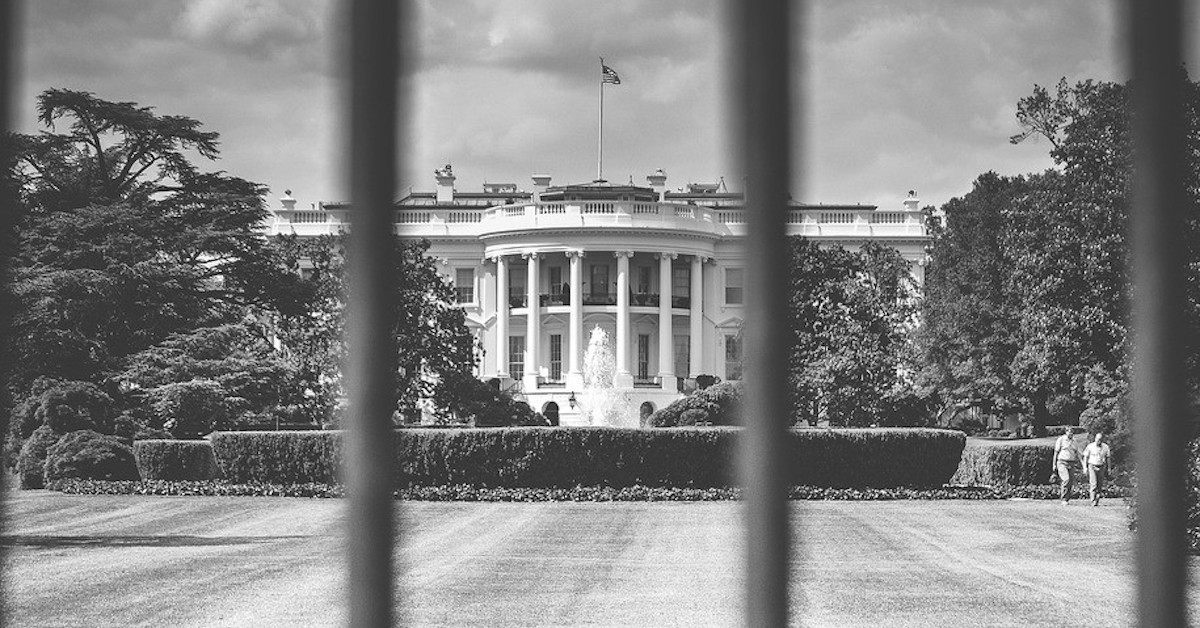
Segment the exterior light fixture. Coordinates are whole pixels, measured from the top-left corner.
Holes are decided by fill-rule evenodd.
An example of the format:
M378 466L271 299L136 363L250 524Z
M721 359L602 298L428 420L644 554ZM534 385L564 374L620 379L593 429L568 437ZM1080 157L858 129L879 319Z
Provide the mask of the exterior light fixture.
M568 399L568 404L571 409L576 409L577 400L575 395L572 390Z

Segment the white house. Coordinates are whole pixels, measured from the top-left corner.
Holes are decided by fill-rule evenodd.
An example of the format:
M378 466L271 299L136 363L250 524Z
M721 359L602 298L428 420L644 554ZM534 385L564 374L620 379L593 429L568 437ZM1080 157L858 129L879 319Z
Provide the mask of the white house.
M678 191L668 191L663 170L647 176L647 187L602 181L553 187L549 175L533 175L533 191L521 191L516 184L484 184L483 192L458 192L450 165L436 171L436 192L412 192L395 203L396 232L404 237L429 239L429 254L440 259L473 332L485 349L477 372L522 395L535 410L557 418L564 425L584 423L576 398L583 391L583 358L590 330L599 325L612 339L617 366L616 387L628 391L643 414L677 399L702 374L737 380L741 354L738 331L742 319L746 227L742 193L728 193L722 184L691 184ZM885 209L867 205L789 205L787 233L851 248L873 240L897 249L911 264L918 283L923 280L928 230L914 193L898 209ZM325 201L312 210L295 209L295 200L286 195L269 228L270 232L318 235L349 229L348 204Z

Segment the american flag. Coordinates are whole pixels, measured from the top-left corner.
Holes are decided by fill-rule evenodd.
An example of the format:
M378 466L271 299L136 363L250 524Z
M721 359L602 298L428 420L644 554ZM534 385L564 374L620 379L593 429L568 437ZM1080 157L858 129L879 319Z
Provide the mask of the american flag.
M621 83L620 79L616 72L611 68L602 62L602 83L617 84Z

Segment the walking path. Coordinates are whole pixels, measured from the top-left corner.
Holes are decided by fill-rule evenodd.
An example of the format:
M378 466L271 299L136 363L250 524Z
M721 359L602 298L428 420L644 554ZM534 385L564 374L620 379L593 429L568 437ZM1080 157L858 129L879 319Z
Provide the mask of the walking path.
M6 505L4 581L9 623L15 626L339 626L345 623L343 562L345 501L277 498L99 497L28 491L9 494ZM397 603L408 626L733 626L741 624L740 510L738 503L458 503L401 503L404 521L397 558L403 569ZM795 502L793 534L802 549L793 556L793 614L807 626L1132 626L1132 534L1125 529L1125 505L1111 499L1099 508L1037 501Z

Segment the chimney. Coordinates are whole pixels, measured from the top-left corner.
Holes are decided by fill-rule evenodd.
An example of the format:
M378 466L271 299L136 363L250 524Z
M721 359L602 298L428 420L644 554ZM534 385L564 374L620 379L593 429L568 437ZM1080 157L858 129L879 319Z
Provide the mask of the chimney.
M280 202L284 211L294 211L295 209L296 199L291 196L292 191L289 189L284 191L284 196L280 198Z
M652 174L647 176L647 180L649 184L658 195L660 202L664 201L665 197L667 176L663 170L659 168Z
M454 199L454 182L456 178L453 173L451 164L446 164L443 168L435 170L435 177L437 182L436 199L437 203L451 203Z
M919 200L916 196L915 191L911 190L908 192L908 196L903 202L906 211L910 211L914 212L919 211Z
M540 200L540 194L550 187L551 177L552 176L544 174L533 174L532 178L534 186L533 195L533 200L536 202Z

